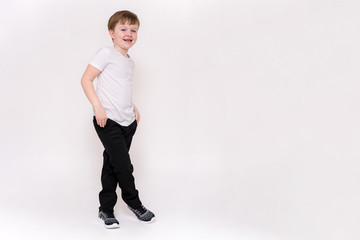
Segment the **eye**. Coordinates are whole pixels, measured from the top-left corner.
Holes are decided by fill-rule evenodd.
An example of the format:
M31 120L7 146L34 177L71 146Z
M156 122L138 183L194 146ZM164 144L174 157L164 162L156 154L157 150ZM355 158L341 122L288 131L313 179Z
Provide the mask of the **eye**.
M134 30L130 30L135 33L138 31Z
M126 31L126 29L121 29L121 31Z

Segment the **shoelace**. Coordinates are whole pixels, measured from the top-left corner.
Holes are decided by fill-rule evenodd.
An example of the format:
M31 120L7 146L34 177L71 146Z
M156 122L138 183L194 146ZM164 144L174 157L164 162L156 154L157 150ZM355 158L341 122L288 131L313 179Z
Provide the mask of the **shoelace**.
M138 214L139 215L145 214L147 210L144 206L141 206L142 211L143 209L143 213L138 209L134 209L134 212Z
M105 217L106 218L115 218L113 214L109 215L107 213L103 212L103 214Z

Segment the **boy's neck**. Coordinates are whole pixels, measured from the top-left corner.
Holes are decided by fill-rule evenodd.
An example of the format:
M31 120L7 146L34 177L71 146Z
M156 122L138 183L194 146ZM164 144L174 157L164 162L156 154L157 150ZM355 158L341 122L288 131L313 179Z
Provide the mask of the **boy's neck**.
M128 58L129 58L128 51L128 50L120 48L120 47L115 44L114 43L114 48L124 56Z

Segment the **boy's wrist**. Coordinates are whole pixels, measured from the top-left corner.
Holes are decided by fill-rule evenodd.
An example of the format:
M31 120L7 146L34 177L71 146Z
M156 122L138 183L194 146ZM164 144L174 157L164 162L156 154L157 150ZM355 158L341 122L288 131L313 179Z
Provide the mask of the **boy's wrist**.
M95 103L94 105L93 103L93 108L96 109L101 109L102 107L101 103Z

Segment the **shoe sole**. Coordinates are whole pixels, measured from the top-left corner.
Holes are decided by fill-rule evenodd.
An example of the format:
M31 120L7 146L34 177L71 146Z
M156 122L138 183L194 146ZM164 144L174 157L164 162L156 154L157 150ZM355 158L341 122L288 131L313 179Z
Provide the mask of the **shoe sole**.
M98 218L98 222L102 225L107 229L113 229L120 228L120 225L115 223L111 225L106 225L102 219L100 218Z
M156 218L154 217L149 221L144 221L137 218L137 220L143 223L148 224L154 223L156 220Z

